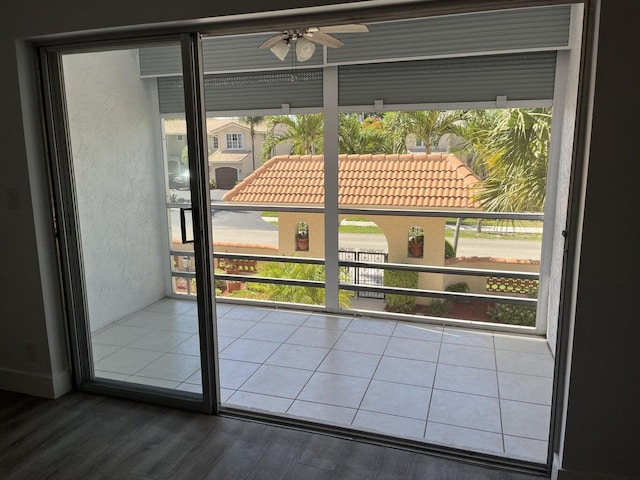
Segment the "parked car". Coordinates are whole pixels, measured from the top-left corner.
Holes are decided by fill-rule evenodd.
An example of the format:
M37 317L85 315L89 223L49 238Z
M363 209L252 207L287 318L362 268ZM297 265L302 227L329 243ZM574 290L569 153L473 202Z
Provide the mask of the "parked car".
M168 176L169 184L170 189L189 189L189 171L184 171L182 172L170 172Z

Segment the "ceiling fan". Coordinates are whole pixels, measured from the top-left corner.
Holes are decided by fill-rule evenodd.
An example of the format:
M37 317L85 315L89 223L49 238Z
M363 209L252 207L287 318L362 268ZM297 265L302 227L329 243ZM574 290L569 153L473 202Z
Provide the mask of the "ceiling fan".
M315 50L315 44L326 46L330 48L338 48L345 44L341 41L329 33L351 33L368 32L368 26L361 24L348 24L342 25L288 29L268 39L258 46L259 49L270 49L275 56L282 61L284 61L291 46L294 45L297 61L302 62L307 61L312 57Z

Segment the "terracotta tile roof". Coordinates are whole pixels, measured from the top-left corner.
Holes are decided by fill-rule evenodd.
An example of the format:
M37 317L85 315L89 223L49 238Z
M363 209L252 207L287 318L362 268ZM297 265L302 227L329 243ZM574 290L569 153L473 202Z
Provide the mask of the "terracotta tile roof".
M438 153L434 154L414 153L398 155L339 155L339 205L432 208L476 208L469 189L481 180L454 155ZM310 204L322 204L324 200L324 188L323 184L324 164L322 155L308 155L302 156L290 155L273 157L223 196L224 201L249 203Z

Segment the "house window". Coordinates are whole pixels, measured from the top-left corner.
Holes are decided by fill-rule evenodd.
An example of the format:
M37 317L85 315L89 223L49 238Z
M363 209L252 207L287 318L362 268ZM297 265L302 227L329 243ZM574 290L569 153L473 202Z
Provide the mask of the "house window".
M415 142L415 146L420 148L424 148L425 146L425 144L423 140L420 140L418 138Z
M217 135L212 137L212 142L213 150L218 150L219 148L219 139Z
M243 137L241 133L226 133L226 143L227 149L235 150L239 150L243 148Z
M183 141L183 135L178 135L177 138L178 141Z

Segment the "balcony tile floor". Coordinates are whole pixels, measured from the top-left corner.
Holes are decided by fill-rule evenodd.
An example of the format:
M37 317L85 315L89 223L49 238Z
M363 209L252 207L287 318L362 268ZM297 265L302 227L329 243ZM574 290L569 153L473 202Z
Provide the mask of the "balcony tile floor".
M546 459L554 362L546 341L542 338L370 318L339 316L218 303L217 307L220 381L223 405L280 414L470 450L543 463ZM199 346L195 305L193 301L165 299L94 333L92 339L96 377L201 393Z

